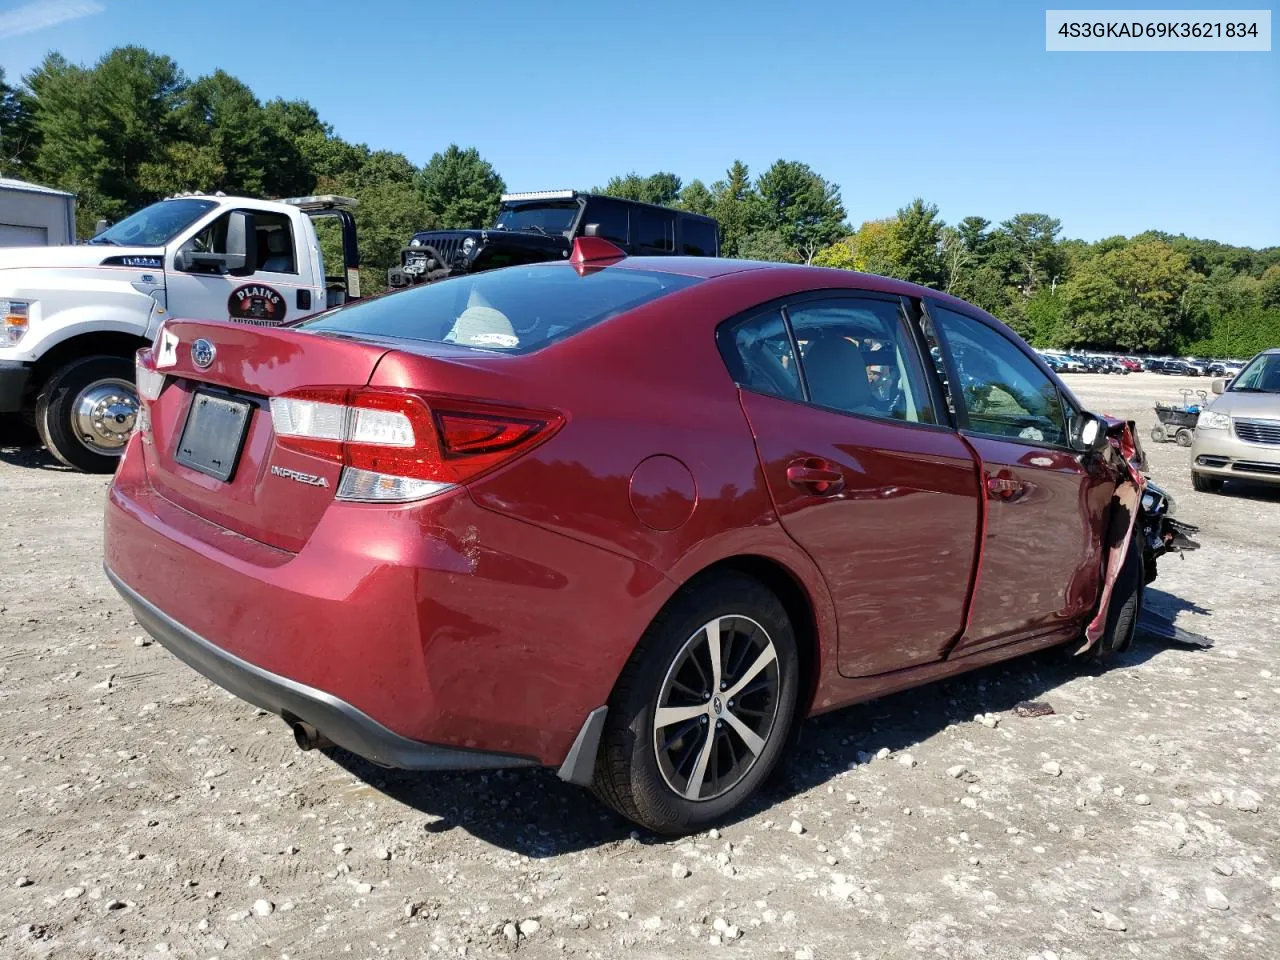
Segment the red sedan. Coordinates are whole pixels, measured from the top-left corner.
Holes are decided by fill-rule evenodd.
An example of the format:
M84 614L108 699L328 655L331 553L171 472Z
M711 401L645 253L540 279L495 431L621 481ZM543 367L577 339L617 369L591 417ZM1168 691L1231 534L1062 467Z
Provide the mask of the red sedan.
M800 718L1060 643L1104 653L1127 646L1156 557L1186 532L1168 518L1166 500L1143 480L1128 425L1090 415L1036 355L1001 323L965 302L907 283L842 271L714 259L632 258L595 238L580 240L571 260L463 276L324 314L291 328L170 320L137 361L141 417L109 492L105 547L107 572L144 627L186 663L244 699L286 718L303 748L335 744L386 766L424 770L550 765L637 822L662 833L697 829L736 808L776 767Z

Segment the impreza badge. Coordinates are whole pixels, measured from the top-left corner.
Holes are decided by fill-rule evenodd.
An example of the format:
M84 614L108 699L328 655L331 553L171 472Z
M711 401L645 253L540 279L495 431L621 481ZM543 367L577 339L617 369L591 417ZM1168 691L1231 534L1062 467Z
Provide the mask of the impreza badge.
M317 487L327 488L329 484L326 478L278 466L273 464L270 469L273 475Z

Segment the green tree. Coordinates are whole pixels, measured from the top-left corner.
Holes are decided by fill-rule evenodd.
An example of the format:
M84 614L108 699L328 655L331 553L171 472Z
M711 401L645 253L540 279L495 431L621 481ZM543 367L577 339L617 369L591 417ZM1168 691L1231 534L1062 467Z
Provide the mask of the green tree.
M941 247L943 222L938 218L938 207L933 204L927 204L918 196L908 205L898 210L894 235L896 248L895 255L899 270L894 274L912 282L935 287L943 286L944 268Z
M885 276L902 278L903 268L898 258L899 246L897 237L898 221L894 218L863 222L858 230L818 253L812 261L814 265L843 268Z
M806 164L794 161L778 160L760 176L756 184L760 214L758 220L760 228L777 232L798 262L811 263L818 252L838 239L845 231L845 211L841 201L838 185L827 181L817 174Z
M757 226L758 212L757 198L747 165L736 159L726 172L725 179L714 183L711 188L713 200L712 214L720 224L722 255L728 257L741 256L740 248L743 241Z
M748 234L739 242L739 256L744 259L788 263L798 262L795 252L781 232L775 229L761 229Z
M1151 350L1173 347L1183 332L1179 327L1183 318L1182 299L1191 278L1188 258L1163 241L1152 239L1129 244L1083 261L1072 278L1063 287L1065 329L1072 342L1092 347L1119 347L1124 349Z
M32 99L23 90L9 86L6 82L4 69L0 66L0 176L22 176L33 159L37 145L34 123Z
M52 53L25 81L39 103L34 118L40 141L34 165L41 179L79 194L80 221L91 223L99 216L119 217L156 198L154 190L140 179L144 165L165 161L168 145L183 134L175 114L189 86L184 75L172 59L132 46L111 50L91 70L71 65L62 57Z
M699 179L695 179L681 189L677 206L681 209L694 213L706 216L714 216L715 197L711 190Z
M623 176L615 176L603 187L595 187L589 192L624 198L635 201L665 206L673 206L677 204L682 190L682 179L671 172L660 172L645 176L631 172Z
M445 151L434 154L419 175L419 185L426 208L442 227L453 229L489 227L497 216L501 196L506 188L504 181L474 147L463 149L452 143Z
M1023 213L1003 222L990 238L990 258L1004 273L1007 283L1015 288L1026 298L1032 297L1040 284L1049 284L1052 288L1066 279L1066 259L1057 247L1057 237L1061 230L1060 221L1045 214Z

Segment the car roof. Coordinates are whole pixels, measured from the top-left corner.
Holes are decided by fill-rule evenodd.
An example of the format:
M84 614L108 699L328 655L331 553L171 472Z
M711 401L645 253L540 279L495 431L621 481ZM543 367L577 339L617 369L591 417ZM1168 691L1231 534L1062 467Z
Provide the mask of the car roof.
M952 305L971 312L981 308L938 290L898 279L843 269L760 261L703 257L663 256L656 257L630 256L611 264L613 268L640 269L652 272L676 274L707 279L749 272L765 272L795 280L816 290L825 287L853 287L908 297L929 297L943 304Z

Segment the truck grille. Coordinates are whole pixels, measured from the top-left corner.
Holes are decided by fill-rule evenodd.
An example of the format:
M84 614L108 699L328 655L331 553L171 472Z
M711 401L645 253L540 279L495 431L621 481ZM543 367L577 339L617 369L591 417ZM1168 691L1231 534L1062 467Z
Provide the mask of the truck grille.
M1242 441L1253 443L1280 446L1280 420L1261 420L1236 418L1233 422L1236 435Z
M449 267L453 266L459 250L463 241L463 237L453 236L428 235L424 240L424 245L429 245L439 252L443 262L442 266ZM413 258L415 253L408 253L408 257ZM422 252L417 256L426 256Z

